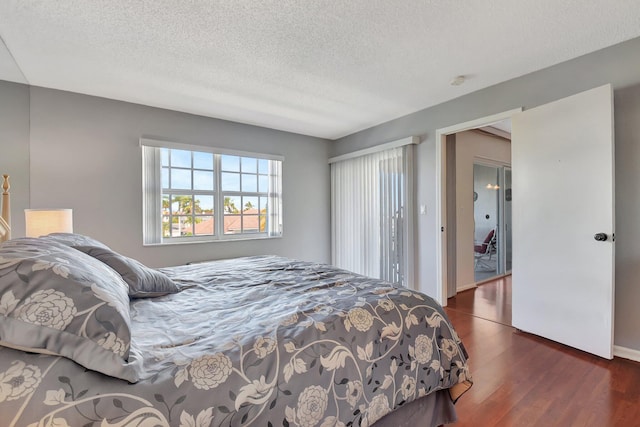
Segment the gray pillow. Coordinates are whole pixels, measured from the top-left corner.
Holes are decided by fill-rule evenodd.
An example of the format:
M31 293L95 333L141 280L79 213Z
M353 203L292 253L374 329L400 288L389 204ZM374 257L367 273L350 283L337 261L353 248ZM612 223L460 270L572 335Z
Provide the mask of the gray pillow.
M132 382L138 381L142 359L130 349L131 341L128 286L116 272L97 260L70 247L46 238L21 238L0 243L0 345L32 352L64 356L89 369Z
M74 248L91 256L106 264L120 274L129 287L129 296L133 298L155 297L179 292L179 288L174 282L163 273L147 267L138 261L120 254L107 248L91 246L74 246Z
M133 298L143 298L160 296L179 292L178 286L164 274L156 270L147 267L138 261L120 254L112 250L100 241L84 235L72 233L53 233L44 237L70 246L99 260L118 272L129 286L129 296Z
M109 247L97 240L88 236L83 235L74 233L52 233L48 235L40 238L49 239L72 247L81 246L87 246L107 248Z

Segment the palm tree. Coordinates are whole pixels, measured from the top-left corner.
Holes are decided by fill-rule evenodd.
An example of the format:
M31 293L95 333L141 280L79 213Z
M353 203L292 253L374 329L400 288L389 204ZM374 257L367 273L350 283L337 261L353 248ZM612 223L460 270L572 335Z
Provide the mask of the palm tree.
M260 229L258 230L261 232L265 232L267 227L267 208L263 208L260 212L260 216L259 225Z
M234 202L232 201L231 197L225 197L224 200L224 211L227 213L234 214L238 214L239 212L238 208L236 207Z
M172 213L172 218L171 225L168 221L162 223L163 231L163 235L168 237L172 234L170 231L174 223L178 225L178 230L180 235L192 235L192 232L182 230L182 224L188 225L190 229L194 221L194 214L202 214L203 212L198 199L194 200L193 196L183 195L173 195L170 199L168 195L164 195L162 199L162 210L167 214L169 213L171 205L177 203L177 208ZM195 222L200 222L200 218L196 218Z

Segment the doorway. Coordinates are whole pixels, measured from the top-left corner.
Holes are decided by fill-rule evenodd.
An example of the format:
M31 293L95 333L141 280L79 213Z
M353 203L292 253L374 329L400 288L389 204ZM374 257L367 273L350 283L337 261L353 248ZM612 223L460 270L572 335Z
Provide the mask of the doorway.
M447 274L447 168L446 135L512 117L514 141L512 160L515 171L513 186L515 195L513 215L516 220L513 230L514 249L513 256L513 327L609 359L613 357L613 333L615 274L614 251L614 158L613 87L607 84L523 111L519 109L436 131L436 154L440 161L436 163L436 200L440 234L436 240L437 261L436 268L436 298L446 305L448 279ZM564 297L589 303L573 303L569 317L566 304L558 304Z
M507 130L498 132L500 129L486 126L481 129L471 129L447 136L447 171L448 183L446 191L447 213L447 267L448 297L454 296L459 292L477 287L477 283L506 272L506 267L503 225L504 211L504 167L510 165L511 157L511 147L508 123L502 123Z
M437 130L436 135L436 159L446 160L436 162L436 187L445 191L439 191L438 207L436 211L438 224L451 224L451 217L461 211L460 206L455 206L455 212L451 212L450 200L447 189L451 186L451 170L453 166L449 154L450 140L452 135L469 130L485 127L495 123L510 120L513 115L522 112L522 107L479 119ZM451 233L460 236L460 230L440 228L441 237L436 240L436 274L439 285L436 290L436 298L443 306L447 306L447 298L454 295L458 289L452 285L451 278L458 280L457 274L451 266L451 253L456 252L449 239ZM455 245L461 248L467 248L471 261L471 265L473 268L473 245ZM467 222L473 224L472 209L461 209L468 214L471 212L471 219ZM463 203L473 202L471 198L472 190L467 199L462 199ZM475 288L472 267L470 280ZM473 183L471 179L465 182Z

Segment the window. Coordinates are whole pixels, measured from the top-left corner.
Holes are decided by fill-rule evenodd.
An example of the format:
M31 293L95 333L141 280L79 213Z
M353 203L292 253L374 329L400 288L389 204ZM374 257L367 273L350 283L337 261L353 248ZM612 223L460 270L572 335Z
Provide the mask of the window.
M144 139L140 142L143 150L144 244L153 244L278 237L282 235L281 182L282 159L260 154L232 152Z

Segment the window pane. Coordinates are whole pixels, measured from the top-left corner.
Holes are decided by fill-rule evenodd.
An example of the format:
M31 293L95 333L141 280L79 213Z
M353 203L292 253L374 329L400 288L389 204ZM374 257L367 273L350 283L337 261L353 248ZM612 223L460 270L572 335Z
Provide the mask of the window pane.
M239 214L242 206L241 201L241 197L237 196L224 196L224 215L233 214Z
M167 168L162 168L161 171L161 184L162 188L169 188L169 169Z
M162 194L162 215L169 215L170 213L170 204L169 199L170 201L169 195Z
M267 202L268 198L266 197L261 197L259 198L260 202L259 208L261 213L267 213L267 207L268 209Z
M241 224L242 224L240 215L224 215L224 234L236 234L241 233Z
M214 177L213 172L203 171L194 170L193 175L194 184L193 186L194 190L200 190L213 191L214 187L213 181Z
M195 203L196 207L195 212L197 214L213 214L213 208L214 200L213 196L203 195L196 195L195 198Z
M258 232L259 226L259 216L257 215L244 215L242 216L243 228L243 232L245 233L250 232L254 232L252 233Z
M178 217L171 217L170 232L170 237L179 237L180 235L180 230L179 221Z
M269 161L265 159L259 159L258 162L259 167L258 168L259 173L264 174L268 174L269 170Z
M259 219L260 228L260 232L266 232L266 215L260 215L260 221Z
M163 216L162 219L162 237L171 237L171 229L169 216Z
M195 224L194 229L195 235L213 235L215 230L214 223L214 218L211 216L199 216L195 218Z
M171 168L171 189L192 189L191 176L191 171L189 170Z
M204 152L193 152L193 167L197 169L202 169L213 170L213 154Z
M240 158L236 156L222 155L221 158L221 169L224 171L232 171L239 172L240 170Z
M258 191L261 192L267 193L269 188L269 177L266 175L259 175L258 179L259 181L259 186Z
M221 187L222 191L240 191L240 174L236 173L230 173L222 172L222 178Z
M242 198L243 208L243 213L252 213L254 214L258 213L258 197L244 197Z
M161 148L160 150L161 156L161 165L164 166L169 166L169 149L165 148Z
M191 151L184 150L180 150L172 149L171 152L171 166L176 167L182 167L191 168Z
M243 173L242 176L242 191L245 192L257 192L257 175L247 174Z
M257 173L257 159L255 158L243 157L242 160L242 172L249 173Z
M185 236L193 236L193 222L191 216L178 216L174 218L178 219L174 225L174 228L172 234L174 237Z
M171 195L171 209L173 215L179 215L192 214L193 200L192 196L188 195Z

